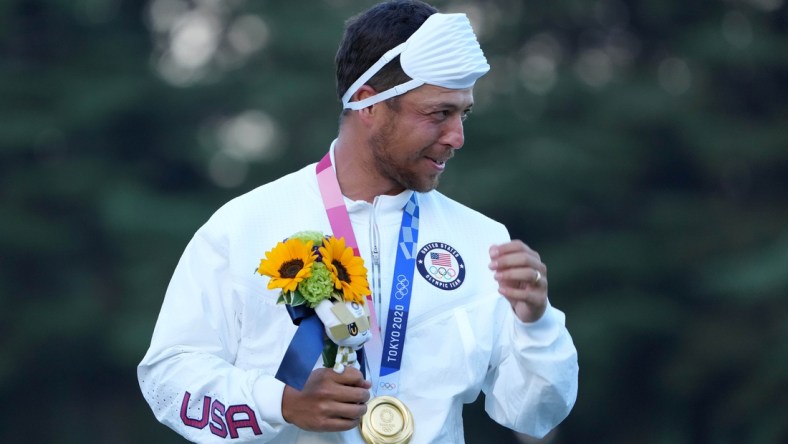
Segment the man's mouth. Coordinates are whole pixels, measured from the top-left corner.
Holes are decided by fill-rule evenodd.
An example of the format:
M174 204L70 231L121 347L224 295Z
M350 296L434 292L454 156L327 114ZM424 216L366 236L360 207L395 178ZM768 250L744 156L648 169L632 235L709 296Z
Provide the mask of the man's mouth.
M439 165L444 165L448 159L439 159L427 156L426 155L427 159L428 159L435 163Z
M433 168L434 168L441 171L445 168L446 161L449 159L443 158L439 159L427 156L424 157L433 163Z
M425 156L425 159L426 158L434 163L437 168L442 169L444 168L447 161L453 157L453 153L449 151L448 155L436 156Z

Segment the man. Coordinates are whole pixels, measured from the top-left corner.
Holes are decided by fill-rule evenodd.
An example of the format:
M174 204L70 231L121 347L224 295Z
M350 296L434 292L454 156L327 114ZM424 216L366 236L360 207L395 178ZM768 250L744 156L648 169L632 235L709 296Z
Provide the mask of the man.
M373 404L378 416L366 416L361 427L367 440L371 430L391 443L394 426L407 429L412 443L463 442L462 405L474 401L483 389L488 413L495 421L520 432L542 437L569 414L577 392L577 357L562 314L547 300L547 271L538 254L521 241L510 241L505 227L433 190L449 160L464 143L463 122L473 105L473 83L489 69L465 15L441 13L419 1L395 1L380 4L349 21L337 55L337 89L344 106L339 134L323 160L232 200L213 215L188 245L170 283L149 350L138 369L141 388L158 419L188 439L200 442L218 442L227 439L249 442L363 442L358 426ZM317 230L328 234L339 230L344 219L369 271L371 319L380 341L366 346L365 373L349 366L340 374L317 363L302 386L285 383L275 377L296 329L274 291L266 290L266 279L251 273L266 250L298 230ZM326 180L339 186L331 197Z

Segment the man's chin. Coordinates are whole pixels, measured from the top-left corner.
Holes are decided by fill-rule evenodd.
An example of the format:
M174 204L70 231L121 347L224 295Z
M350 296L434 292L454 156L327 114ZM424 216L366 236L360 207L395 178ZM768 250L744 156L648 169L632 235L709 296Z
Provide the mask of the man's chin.
M436 177L432 180L417 181L413 181L405 188L418 192L422 193L426 193L434 190L438 187L439 183L439 177Z

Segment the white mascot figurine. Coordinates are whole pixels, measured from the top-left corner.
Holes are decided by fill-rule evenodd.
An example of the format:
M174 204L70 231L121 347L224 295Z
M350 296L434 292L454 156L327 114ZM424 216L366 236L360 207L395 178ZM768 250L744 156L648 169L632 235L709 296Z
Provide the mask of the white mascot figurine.
M344 373L345 366L349 365L360 370L356 352L366 342L373 336L370 330L369 314L365 305L354 302L340 302L323 300L315 308L316 313L324 325L327 336L338 345L338 349L335 364L333 368L336 373Z

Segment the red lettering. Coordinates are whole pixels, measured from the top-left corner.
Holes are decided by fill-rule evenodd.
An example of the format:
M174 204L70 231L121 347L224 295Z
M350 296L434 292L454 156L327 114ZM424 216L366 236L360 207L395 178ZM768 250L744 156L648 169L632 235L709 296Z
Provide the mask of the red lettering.
M225 407L222 403L217 400L215 400L212 405L211 414L211 421L209 428L213 434L222 438L226 438L228 432L224 421L225 411Z
M191 395L189 392L185 392L180 413L182 421L185 425L199 429L203 429L208 423L209 418L208 412L211 402L211 397L206 397L203 399L202 418L198 420L194 419L188 417L188 406Z
M188 417L189 403L191 396L190 392L185 392L182 403L180 413L182 421L185 425L199 429L203 429L210 423L210 428L211 433L222 438L227 438L228 432L232 439L239 438L238 430L242 428L251 428L254 435L263 435L253 410L248 405L233 405L226 409L224 404L207 396L203 398L202 409L202 417L199 419ZM236 419L236 414L241 414L240 418Z
M227 424L231 438L238 438L239 436L237 430L241 428L248 427L252 428L254 435L260 435L262 434L253 411L248 405L233 405L228 408L226 412L226 418ZM239 413L247 415L246 419L237 420L234 416Z

